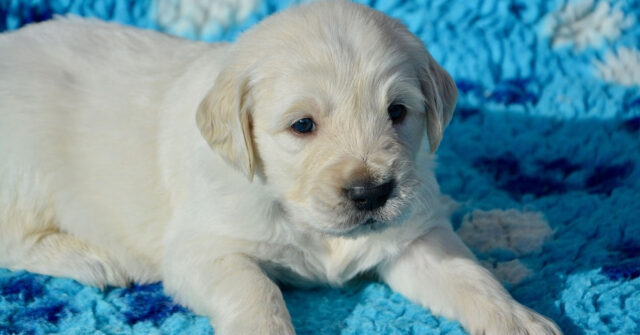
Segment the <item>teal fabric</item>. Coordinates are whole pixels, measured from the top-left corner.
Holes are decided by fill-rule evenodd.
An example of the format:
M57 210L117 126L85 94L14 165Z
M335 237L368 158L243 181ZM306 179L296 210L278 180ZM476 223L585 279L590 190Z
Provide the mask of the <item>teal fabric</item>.
M480 259L501 263L518 259L532 274L507 287L518 300L555 320L567 334L636 334L640 332L640 124L640 79L631 75L640 65L640 58L621 56L640 52L640 1L432 0L366 0L361 1L405 22L428 46L434 57L453 75L461 94L457 110L440 148L437 175L444 192L462 204L452 217L455 228L461 225L464 216L474 210L515 209L542 213L555 233L535 254L521 255L500 251L478 253ZM207 318L196 316L164 295L160 284L98 290L70 280L0 269L0 334L212 334ZM283 289L298 334L465 334L457 322L435 316L378 283L362 282L346 289ZM53 15L69 13L163 31L188 38L210 41L232 40L241 32L268 15L292 5L290 1L260 0L247 15L236 15L226 21L199 22L169 5L170 0L50 0L0 0L0 31L16 29L29 23L50 19ZM617 65L623 74L607 75L607 70Z

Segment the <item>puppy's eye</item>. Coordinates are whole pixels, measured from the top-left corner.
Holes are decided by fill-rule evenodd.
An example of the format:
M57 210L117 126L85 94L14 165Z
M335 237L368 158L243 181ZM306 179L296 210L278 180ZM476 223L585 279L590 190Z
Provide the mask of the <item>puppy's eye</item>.
M301 134L305 134L310 133L315 130L315 124L312 118L304 118L299 120L298 120L294 123L291 125L291 129L297 133Z
M388 114L393 124L397 124L401 122L402 122L405 117L407 111L405 106L401 104L397 103L392 103L388 108Z

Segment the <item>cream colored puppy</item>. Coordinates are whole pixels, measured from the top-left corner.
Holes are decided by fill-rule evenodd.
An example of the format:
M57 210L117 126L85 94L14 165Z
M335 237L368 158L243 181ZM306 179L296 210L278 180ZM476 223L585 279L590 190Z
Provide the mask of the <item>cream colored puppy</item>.
M171 38L158 33L81 19L63 19L30 26L0 38L0 266L71 278L99 286L163 280L165 288L179 303L210 317L217 334L290 334L295 333L277 283L341 285L364 271L377 273L390 287L438 314L459 320L471 334L560 334L554 323L514 301L490 273L479 265L451 228L432 170L430 154L437 148L454 107L458 93L451 78L431 57L419 39L395 20L363 6L341 1L311 4L274 15L247 32L234 44L207 44ZM425 129L428 142L421 148Z

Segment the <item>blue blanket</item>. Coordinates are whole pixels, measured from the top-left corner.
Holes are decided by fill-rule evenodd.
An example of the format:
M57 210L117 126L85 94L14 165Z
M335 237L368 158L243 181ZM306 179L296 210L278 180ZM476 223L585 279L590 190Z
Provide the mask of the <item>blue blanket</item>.
M437 174L443 190L458 205L451 219L457 231L518 300L555 320L566 334L640 334L640 105L640 1L559 0L547 1L525 0L362 0L369 5L405 22L428 46L433 55L454 77L461 93L457 111L440 147ZM0 334L213 334L207 319L173 303L158 284L100 290L69 280L0 269ZM0 31L11 30L61 14L69 13L153 29L188 38L210 41L230 40L265 16L293 5L292 1L262 0L221 1L171 0L0 0ZM457 322L437 317L380 284L365 281L344 289L283 289L298 334L466 334Z

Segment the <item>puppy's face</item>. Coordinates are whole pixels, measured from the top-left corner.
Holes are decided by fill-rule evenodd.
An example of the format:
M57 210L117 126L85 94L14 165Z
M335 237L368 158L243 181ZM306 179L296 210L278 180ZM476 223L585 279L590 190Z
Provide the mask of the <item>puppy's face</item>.
M386 224L400 214L412 197L416 186L414 158L422 138L426 122L426 115L419 82L413 69L406 63L388 64L396 59L373 59L368 55L357 53L334 56L332 61L299 61L297 56L287 62L287 67L266 76L254 89L253 131L255 143L266 181L277 195L294 222L301 222L323 231L333 233L345 233L358 228L368 229Z
M420 42L396 21L362 6L339 2L315 4L277 15L277 19L266 20L244 36L235 46L233 62L221 76L198 112L198 123L209 143L232 163L251 175L256 171L293 222L324 232L335 234L352 234L386 226L397 220L412 200L420 183L416 176L415 157L427 128L431 149L435 150L455 104L455 86L449 77L431 58ZM232 104L234 111L220 113L224 104Z

